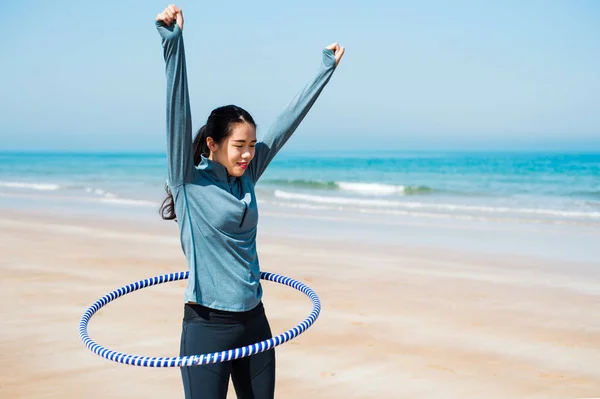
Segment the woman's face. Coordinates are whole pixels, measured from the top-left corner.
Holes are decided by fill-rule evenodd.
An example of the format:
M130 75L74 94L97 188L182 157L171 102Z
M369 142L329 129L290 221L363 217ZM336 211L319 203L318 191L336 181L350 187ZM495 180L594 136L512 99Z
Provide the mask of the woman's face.
M220 144L216 144L212 138L207 138L207 143L211 153L209 159L219 163L226 167L229 175L237 177L242 176L253 158L255 153L256 137L256 128L250 124L243 122L234 125L231 135Z

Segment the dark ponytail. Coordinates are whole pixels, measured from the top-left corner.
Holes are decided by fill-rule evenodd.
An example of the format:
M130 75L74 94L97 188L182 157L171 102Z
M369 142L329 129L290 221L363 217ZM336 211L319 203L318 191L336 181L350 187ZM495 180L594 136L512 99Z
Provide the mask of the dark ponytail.
M206 140L208 136L206 135L207 129L207 125L203 125L198 131L193 141L192 146L194 161L194 165L199 165L201 161L201 156L204 155L208 157L210 153Z
M198 166L202 159L202 155L208 157L210 153L206 138L211 137L216 144L220 144L231 135L234 125L241 123L247 123L256 128L256 125L251 115L243 109L234 105L229 105L214 109L208 118L207 123L198 130L193 140L192 147L194 161L194 165ZM175 220L176 216L173 196L168 184L165 184L166 197L163 202L160 208L161 217L165 220Z

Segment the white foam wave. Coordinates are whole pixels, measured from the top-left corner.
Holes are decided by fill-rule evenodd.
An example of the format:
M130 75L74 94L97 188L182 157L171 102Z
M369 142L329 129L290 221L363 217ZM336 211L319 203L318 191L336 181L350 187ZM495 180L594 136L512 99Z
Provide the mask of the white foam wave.
M144 200L136 200L124 198L105 197L100 199L101 202L121 205L140 206L151 207L155 207L161 204L150 201Z
M300 209L317 210L322 210L339 209L337 208L328 206L320 205L303 204L301 203L286 202L272 201L273 202L268 202L268 203L279 206L284 206L290 208Z
M46 191L53 191L58 190L62 187L58 184L40 183L16 182L12 182L0 181L0 187L17 188L21 188L37 190Z
M70 191L73 195L73 190L81 192L82 188L87 194L94 194L91 196L84 196L88 198L81 197L82 200L94 201L98 201L106 203L133 206L155 207L160 206L160 204L152 201L124 198L100 188L76 186L77 185L63 185L48 183L39 183L17 182L0 181L0 187L27 189L46 191L54 191L61 190L61 192ZM80 196L69 196L67 194L63 194L68 196L61 198L77 198Z
M493 213L541 215L552 216L582 218L600 219L600 212L591 212L563 211L547 209L514 208L450 204L411 202L371 199L364 199L303 194L286 192L281 190L275 190L274 195L278 198L289 200L303 201L322 204L354 206L376 208L396 208L447 211L458 211L480 213Z
M338 205L357 205L383 207L393 207L402 203L398 201L349 198L325 196L319 196L306 194L292 193L280 190L275 190L274 193L275 197L290 200L298 200L316 203Z
M86 187L84 192L91 193L96 194L96 195L108 198L115 198L119 197L117 195L98 188Z
M153 207L161 205L151 201L143 200L139 200L121 197L116 194L107 191L99 188L86 187L85 192L92 193L102 198L98 198L102 202L106 203L123 205L136 206L151 206Z
M360 183L340 182L336 182L336 185L342 190L357 192L363 194L376 195L380 195L403 194L405 191L405 186L401 185L392 185L373 183Z

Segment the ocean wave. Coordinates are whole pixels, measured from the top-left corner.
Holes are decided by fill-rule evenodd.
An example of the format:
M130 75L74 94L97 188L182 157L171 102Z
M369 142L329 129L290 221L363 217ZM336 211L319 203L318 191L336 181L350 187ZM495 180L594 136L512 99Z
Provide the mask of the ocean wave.
M29 189L41 191L61 191L70 190L81 191L98 196L108 198L117 198L117 195L100 188L88 187L80 185L72 184L43 183L19 182L14 182L0 181L0 187L16 188L23 189Z
M59 191L64 193L68 196L67 198L78 198L78 196L70 197L65 193L70 192L71 193L84 192L88 194L92 194L92 197L80 197L85 200L100 201L105 203L135 206L151 206L155 207L160 205L159 203L150 201L125 198L113 193L100 188L89 187L78 185L63 185L52 183L40 183L0 181L0 187L1 187L36 190L37 191Z
M94 194L108 198L115 198L119 197L117 195L98 188L86 187L85 192Z
M497 213L512 214L544 215L546 216L600 219L600 212L559 211L561 210L544 209L497 207L487 206L465 205L434 203L412 202L376 199L370 199L324 196L294 193L280 190L275 190L274 194L276 198L295 201L301 201L320 204L354 206L372 208L407 209L432 210L450 212L460 211L461 212L486 213L499 214Z
M21 188L37 190L46 191L53 191L58 190L62 187L58 184L42 183L20 182L14 182L0 181L0 187L17 188Z
M274 194L276 198L291 200L297 200L323 204L340 205L350 205L382 207L393 207L403 203L397 201L374 199L368 199L350 198L340 197L320 196L307 194L293 193L275 189Z
M161 205L158 203L146 200L133 199L129 198L125 198L118 195L99 188L86 187L85 192L101 197L97 199L104 203L133 206L151 206L155 207Z
M263 182L270 185L301 188L310 189L321 189L336 190L338 187L336 183L332 181L321 181L298 179L268 179Z
M343 181L323 181L296 179L271 179L265 181L265 183L281 187L320 190L332 190L349 191L366 195L420 194L429 193L435 190L426 186L411 186L376 183L345 182Z
M414 186L394 185L374 183L364 183L342 182L336 182L336 184L341 190L362 193L360 194L379 195L404 194L421 194L433 192L432 188L425 186Z
M0 187L37 190L38 191L49 191L82 190L88 193L107 198L114 198L118 197L117 195L100 188L95 188L72 184L44 183L23 182L15 181L12 182L8 181L0 181Z
M124 198L106 197L100 199L101 202L122 205L138 206L153 207L159 207L161 203L144 200L137 200Z
M508 221L515 222L542 223L546 223L564 225L593 226L598 226L596 220L588 221L583 221L576 219L572 219L564 218L560 219L552 218L529 218L515 217L515 215L490 215L482 214L478 215L474 214L460 214L407 210L388 209L376 208L360 208L353 211L360 214L373 215L387 215L413 217L435 219L454 219L470 221L495 222L504 222ZM275 201L265 201L269 204L286 208L317 210L344 211L343 206L316 205L318 206L307 205L303 206L295 202ZM347 221L347 216L337 216ZM330 213L326 217L337 217Z

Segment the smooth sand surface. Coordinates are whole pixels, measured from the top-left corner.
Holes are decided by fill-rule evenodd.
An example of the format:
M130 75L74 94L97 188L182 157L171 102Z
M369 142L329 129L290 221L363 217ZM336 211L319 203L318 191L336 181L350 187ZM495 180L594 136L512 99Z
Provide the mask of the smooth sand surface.
M294 239L282 234L260 235L258 246L263 270L284 274L309 284L320 296L324 310L314 326L298 338L277 348L277 398L579 398L600 396L600 282L598 265L569 262L549 262L526 257L485 255L444 250L336 242L318 237L311 239ZM186 269L174 223L52 218L46 215L3 210L0 219L0 319L0 398L183 398L179 370L132 367L105 360L86 349L78 337L78 321L87 307L109 291L139 279ZM91 320L89 332L94 341L114 350L149 356L176 356L178 352L185 282L174 282L142 290L110 303ZM264 301L274 334L278 334L299 323L311 310L310 300L297 291L265 281Z

